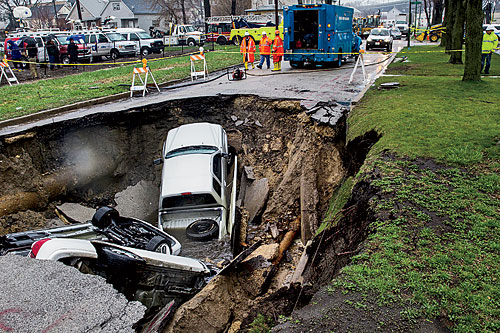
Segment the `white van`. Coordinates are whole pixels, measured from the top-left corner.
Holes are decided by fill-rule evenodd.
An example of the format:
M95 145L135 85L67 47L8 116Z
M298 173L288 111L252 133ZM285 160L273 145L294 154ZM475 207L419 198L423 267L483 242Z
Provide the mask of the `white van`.
M136 56L137 52L135 44L127 41L118 34L109 34L99 30L86 30L79 32L74 32L85 36L85 44L91 45L91 53L92 57L99 58L103 56L107 58L114 59L125 56Z
M111 32L115 32L121 34L127 41L134 42L137 48L143 56L153 53L161 53L163 50L163 40L160 38L153 38L146 32L142 29L136 28L119 28L111 30Z

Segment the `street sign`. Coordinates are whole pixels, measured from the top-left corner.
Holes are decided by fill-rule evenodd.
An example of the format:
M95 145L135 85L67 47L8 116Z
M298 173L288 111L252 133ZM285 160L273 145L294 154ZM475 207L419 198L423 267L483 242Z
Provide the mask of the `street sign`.
M412 1L409 3L414 4L420 4L423 2L419 1Z

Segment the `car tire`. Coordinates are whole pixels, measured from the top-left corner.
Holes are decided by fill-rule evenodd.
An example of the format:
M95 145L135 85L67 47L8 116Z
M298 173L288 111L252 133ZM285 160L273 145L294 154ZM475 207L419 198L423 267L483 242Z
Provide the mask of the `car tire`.
M204 241L212 239L218 236L219 231L219 227L216 221L209 219L200 219L190 224L186 229L186 233L187 237L193 240L200 241Z
M94 226L100 229L104 229L108 227L112 224L113 220L117 220L119 218L119 214L117 210L113 208L105 206L97 209L95 214L93 216L91 221L93 226Z
M187 45L191 47L196 46L196 41L193 39L188 39L187 44Z
M68 65L70 62L70 60L68 56L63 56L61 60L62 63Z
M147 47L143 47L141 50L141 55L144 57L148 56L151 52L149 48Z
M225 45L227 44L227 40L226 37L222 36L219 36L217 39L217 44L221 45Z
M159 253L171 255L172 251L168 242L164 237L160 236L155 236L146 244L145 249L146 250Z

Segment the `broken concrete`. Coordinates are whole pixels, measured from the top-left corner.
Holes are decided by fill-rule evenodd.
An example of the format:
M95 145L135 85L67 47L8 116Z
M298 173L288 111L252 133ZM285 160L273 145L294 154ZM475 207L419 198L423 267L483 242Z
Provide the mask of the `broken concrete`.
M132 217L143 220L147 220L156 214L158 207L158 199L160 194L158 186L149 181L142 180L135 185L127 187L125 190L116 194L114 199L117 204L115 208L119 211L121 216Z
M96 210L93 208L86 207L80 204L74 203L65 203L56 207L67 217L71 220L81 222L86 222L91 220Z
M70 267L58 262L37 260L29 258L11 255L0 257L0 281L0 327L1 331L23 333L42 332L134 332L132 325L142 318L145 312L145 307L138 302L129 302L100 276L82 274L74 268Z
M256 217L262 213L266 203L268 197L269 189L269 183L267 178L263 178L250 182L245 191L245 196L242 204L245 206L249 213L249 218L248 223L252 223Z

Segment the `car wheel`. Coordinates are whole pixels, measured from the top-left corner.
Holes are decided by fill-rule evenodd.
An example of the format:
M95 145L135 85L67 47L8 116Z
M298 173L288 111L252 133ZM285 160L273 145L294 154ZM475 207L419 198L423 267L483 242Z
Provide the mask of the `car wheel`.
M202 219L194 222L189 225L186 229L186 234L189 239L200 241L204 241L212 239L218 236L219 231L219 227L217 223L213 220L209 219Z
M117 60L115 59L119 58L119 52L117 50L113 50L110 52L110 56L112 60Z
M196 45L196 43L194 39L188 39L187 44L187 45L192 47Z
M70 63L70 60L68 56L63 56L62 59L62 63L67 65L68 64Z
M117 219L119 215L118 211L113 208L105 206L97 209L95 214L93 215L92 220L92 225L100 229L104 229L110 226L113 221Z
M148 47L143 47L141 51L141 55L144 57L145 57L151 53Z
M222 36L220 36L217 38L217 42L219 45L223 45L227 44L227 40L226 37Z
M160 236L155 236L145 245L145 250L161 253L170 255L172 252L170 246L168 242L164 237Z

